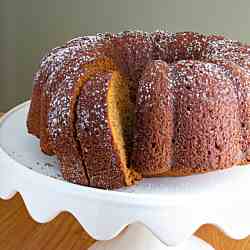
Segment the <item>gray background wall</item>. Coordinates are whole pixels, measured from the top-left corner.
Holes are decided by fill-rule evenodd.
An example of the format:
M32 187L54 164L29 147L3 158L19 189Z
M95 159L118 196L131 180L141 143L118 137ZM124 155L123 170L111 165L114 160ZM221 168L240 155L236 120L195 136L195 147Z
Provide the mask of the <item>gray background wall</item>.
M146 31L152 31L156 29L162 29L166 28L171 31L196 31L206 33L214 33L223 34L234 39L239 39L243 41L250 42L250 1L220 0L212 0L208 1L196 0L153 0L129 0L125 1L115 0L49 0L26 0L20 1L16 0L0 0L0 73L0 110L5 111L17 104L29 98L31 92L33 72L37 69L40 58L48 49L59 45L75 36L86 34L93 34L108 31L117 32L126 29L142 29Z

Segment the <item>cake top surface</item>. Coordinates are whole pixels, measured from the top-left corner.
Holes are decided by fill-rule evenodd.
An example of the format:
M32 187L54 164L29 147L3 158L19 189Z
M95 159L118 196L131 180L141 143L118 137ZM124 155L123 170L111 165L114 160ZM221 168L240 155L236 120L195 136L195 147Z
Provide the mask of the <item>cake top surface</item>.
M45 89L48 96L53 96L53 102L51 106L56 107L49 117L55 130L54 135L59 133L57 124L63 121L58 121L58 117L63 117L65 123L69 115L70 109L69 105L71 96L65 96L65 93L69 93L78 79L85 73L85 69L83 65L95 61L99 58L109 56L117 60L122 62L125 74L136 75L134 81L139 80L146 64L155 59L154 70L149 71L154 75L157 73L162 64L168 64L167 69L168 84L170 88L187 88L190 84L194 90L198 78L201 77L205 80L203 86L199 86L196 95L205 95L205 88L211 88L207 81L214 79L225 84L225 94L228 83L232 81L229 78L229 70L222 66L216 61L222 61L228 63L235 63L245 70L246 74L249 74L249 63L250 47L242 44L238 41L230 40L220 36L213 35L207 36L193 32L183 32L173 33L165 31L158 31L150 33L139 31L125 31L117 34L107 33L99 34L92 36L84 36L75 38L69 41L62 46L53 49L42 59L40 67L34 78L34 82L38 84L42 84L46 82ZM58 87L62 89L54 95L53 88L57 89ZM185 95L189 93L186 89ZM118 53L118 60L116 53Z

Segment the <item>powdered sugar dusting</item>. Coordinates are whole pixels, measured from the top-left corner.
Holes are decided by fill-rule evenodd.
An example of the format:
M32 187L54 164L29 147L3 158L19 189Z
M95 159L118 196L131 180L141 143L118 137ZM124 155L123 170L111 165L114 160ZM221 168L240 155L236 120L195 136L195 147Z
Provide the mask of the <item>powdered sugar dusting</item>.
M244 46L243 44L238 41L224 39L222 40L212 40L208 42L207 46L204 50L202 56L204 60L222 60L236 63L243 67L247 69L249 69L250 48L248 46Z
M105 102L105 98L107 98L108 81L103 79L103 75L95 75L95 77L85 82L84 87L86 91L86 95L90 95L94 103L95 103L91 109L82 108L79 104L77 107L78 121L78 125L81 129L86 130L89 136L92 136L92 134L96 134L96 136L98 136L97 131L105 131L107 128L108 123L107 118L107 103ZM101 89L94 89L93 86L93 82L103 82L103 88ZM102 100L103 104L101 106L100 98L104 99ZM89 89L91 89L91 93L88 93ZM92 119L94 115L95 119Z

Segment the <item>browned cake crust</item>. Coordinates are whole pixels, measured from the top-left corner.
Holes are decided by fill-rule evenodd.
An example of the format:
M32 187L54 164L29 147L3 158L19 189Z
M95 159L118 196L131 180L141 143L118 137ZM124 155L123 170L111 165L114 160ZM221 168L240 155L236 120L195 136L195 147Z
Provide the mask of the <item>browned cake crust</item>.
M56 93L61 82L69 83L73 86L72 75L76 74L78 79L85 69L83 65L88 65L88 63L92 62L99 58L101 58L110 53L110 36L107 34L102 34L93 38L87 37L79 37L67 42L64 46L54 49L46 56L43 59L39 70L35 76L35 84L33 90L33 96L31 106L29 113L27 123L31 134L34 129L33 134L40 138L40 146L44 153L49 154L53 154L53 147L48 130L48 122L49 116L48 111L51 103L51 99ZM67 81L63 80L67 77ZM39 106L38 110L35 106Z
M165 61L171 63L181 60L189 60L187 59L194 60L200 58L206 44L207 40L206 36L198 33L192 32L164 33L166 32L155 32L154 37L156 45L156 54L157 58Z
M62 174L65 179L78 184L86 185L90 184L86 174L84 164L81 155L79 151L79 146L77 142L76 137L74 126L74 108L69 104L71 104L69 96L75 96L74 89L68 85L62 82L57 91L51 100L51 104L48 111L50 119L48 119L48 132L50 133L51 143L53 146L53 151L56 154L59 161Z
M148 62L152 60L153 48L154 50L152 39L147 33L138 31L133 32L129 31L125 31L118 34L113 38L112 42L114 46L115 52L116 57L114 58L121 70L123 74L124 74L133 81L137 82L140 78L143 70Z
M221 60L215 60L217 61L212 61L224 69L227 73L228 78L232 81L235 91L237 95L238 105L238 109L240 124L240 130L241 138L240 142L241 146L241 152L239 152L239 163L243 164L248 162L250 159L250 154L249 150L250 146L250 115L249 117L250 111L250 95L249 97L250 89L250 76L246 69L246 68L240 66L234 63Z
M93 187L108 188L108 189L121 187L125 185L125 180L121 165L121 160L118 155L116 146L114 142L108 118L107 101L108 88L112 77L112 73L100 73L87 80L82 89L78 100L76 109L77 117L76 126L79 143L81 147L82 156L84 160L89 181L89 185Z
M227 76L226 71L216 64L208 63L203 63L196 61L180 61L169 68L165 82L171 90L167 95L173 99L173 108L171 112L173 116L170 127L174 127L173 132L166 132L170 137L165 145L161 145L169 148L173 152L170 159L168 159L168 169L172 174L185 175L192 173L210 171L216 169L223 169L231 166L238 161L238 155L240 151L240 127L237 95L231 80ZM154 129L151 124L157 116L157 111L145 124L148 124L148 131ZM153 143L152 136L143 134L137 137L144 137L143 141L148 141L147 146ZM144 97L145 93L141 92L141 98L137 100L137 110L143 109L143 105L139 100L146 97ZM143 147L141 140L137 140L137 146L142 151L149 149ZM159 154L153 155L153 158L161 157L167 153L161 150ZM169 125L164 128L164 123L162 123L164 132L169 129ZM137 161L138 157L134 157L134 163L137 167ZM154 105L154 101L149 100L148 105ZM147 84L142 84L143 88L147 89ZM169 114L169 108L165 103L167 112ZM151 176L155 175L153 171L149 175ZM157 81L153 81L153 86ZM136 130L137 134L141 130ZM158 134L154 132L154 137ZM150 150L152 154L155 151ZM160 173L156 172L157 176Z
M49 75L53 72L54 68L52 65L53 64L55 59L55 55L59 49L60 48L55 48L43 58L40 64L40 67L36 74L35 73L34 80L32 94L30 107L27 120L27 124L28 132L40 138L40 131L41 127L40 125L41 105L42 107L41 97L43 90L43 86L46 82Z
M173 92L175 97L174 128L175 128L173 141L174 153L172 170L179 173L202 172L218 169L228 168L238 161L238 154L240 150L240 125L239 120L237 95L231 80L227 76L226 71L216 64L187 61L182 61L173 66L172 76Z
M95 58L92 61L90 56L86 57L79 57L80 60L72 60L72 67L68 67L67 69L75 69L71 71L64 70L64 79L61 80L59 85L53 85L57 87L54 91L55 91L50 100L50 105L48 111L48 118L47 120L49 137L48 138L53 149L59 160L62 173L65 179L78 184L89 185L90 183L85 167L81 152L81 146L78 140L75 127L76 115L76 105L84 80L88 78L90 74L94 74L98 70L104 70L109 67L109 69L114 69L112 64L108 64L110 61L103 58Z
M57 155L64 178L76 183L104 188L114 188L133 183L126 180L128 173L123 171L124 166L132 171L134 181L140 178L131 170L131 166L145 176L171 175L175 176L206 172L230 167L237 163L247 163L250 159L250 126L249 91L250 49L247 45L215 35L207 36L192 32L184 32L174 33L159 31L151 33L129 31L118 34L101 34L91 37L80 37L72 40L61 47L56 48L43 58L39 69L35 77L31 104L27 121L28 132L40 138L42 152ZM97 133L95 139L88 137L75 125L79 123L82 110L95 104L91 101L83 105L89 89L83 87L86 81L98 75L102 80L92 79L91 90L95 92L95 81L99 87L110 82L110 75L116 70L129 83L131 101L136 104L136 119L135 126L131 125L130 131L134 130L133 148L130 140L126 141L128 161L125 165L119 161L120 153L109 138L113 136L111 127L98 140ZM92 144L108 152L107 158L92 154L93 163L90 155L84 153L84 146L89 139ZM109 165L111 155L115 155L116 163ZM103 99L109 90L104 88ZM109 142L109 146L103 146L104 141ZM97 123L97 117L93 117L93 122ZM100 98L100 106L104 105Z
M169 67L167 63L162 61L154 61L148 65L145 70L142 78L139 83L138 91L138 95L136 107L136 114L135 131L133 144L132 161L131 163L132 167L145 176L151 176L163 173L170 169L171 165L173 150L172 146L173 130L173 100L171 91L168 83L167 74Z
M32 101L30 104L27 121L27 127L28 133L32 134L39 138L40 138L40 122L41 104L41 88L40 84L36 83L33 87L32 93L31 100L35 100L37 101Z
M120 33L113 37L112 42L114 48L114 52L112 56L113 60L120 70L122 74L128 78L131 83L130 87L131 91L130 93L133 102L135 102L138 85L138 82L147 63L151 61L153 57L154 48L152 39L150 35L144 32L138 31L125 31Z

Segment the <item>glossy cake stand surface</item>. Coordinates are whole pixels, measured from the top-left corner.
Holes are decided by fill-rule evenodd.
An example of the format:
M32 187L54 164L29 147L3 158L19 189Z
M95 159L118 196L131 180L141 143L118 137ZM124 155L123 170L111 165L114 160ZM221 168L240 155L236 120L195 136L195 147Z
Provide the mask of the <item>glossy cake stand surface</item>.
M39 141L26 132L26 119L29 102L25 102L13 109L0 119L0 198L9 199L19 192L22 196L28 210L33 219L41 223L49 222L62 211L67 211L73 214L78 221L91 236L99 241L92 246L90 250L123 250L127 249L142 250L190 250L213 250L208 244L192 235L202 225L208 223L216 225L228 235L235 239L245 238L250 232L250 197L248 193L250 189L250 167L246 166L235 167L230 169L206 174L186 177L167 177L146 179L136 186L110 191L80 186L63 181L56 158L44 155L40 150Z

